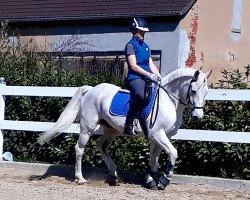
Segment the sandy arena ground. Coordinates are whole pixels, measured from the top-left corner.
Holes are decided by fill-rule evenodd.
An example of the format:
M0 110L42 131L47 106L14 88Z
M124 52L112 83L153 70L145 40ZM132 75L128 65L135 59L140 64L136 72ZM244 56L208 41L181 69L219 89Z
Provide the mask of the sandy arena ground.
M245 200L250 199L250 189L245 186L241 189L237 188L227 188L218 187L208 184L186 183L187 184L173 182L163 191L152 191L144 188L140 182L140 178L136 180L134 175L124 173L120 185L121 186L109 186L105 181L105 170L88 169L88 172L86 172L85 177L87 176L89 182L85 185L78 185L74 182L73 171L73 167L61 170L50 168L45 169L39 166L32 165L32 167L24 167L17 165L7 165L1 162L0 167L0 200L11 200L15 199L24 200L36 199L34 200L54 199L67 200L65 199L76 200L82 199L91 200L143 200L161 200L163 199L180 200ZM127 176L134 176L132 177L125 177ZM232 182L230 186L232 187Z

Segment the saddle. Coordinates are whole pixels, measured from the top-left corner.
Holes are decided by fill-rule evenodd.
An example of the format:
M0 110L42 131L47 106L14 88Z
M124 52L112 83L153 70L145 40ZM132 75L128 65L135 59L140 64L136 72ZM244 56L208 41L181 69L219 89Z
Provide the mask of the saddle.
M129 109L130 103L130 93L128 90L122 89L118 91L113 98L110 108L110 114L114 116L118 116L125 117L127 114ZM139 119L143 119L147 118L150 113L155 99L156 93L157 88L156 85L151 83L152 82L148 82L146 83L145 92L145 98L143 101L143 107L144 107L142 111L137 117Z

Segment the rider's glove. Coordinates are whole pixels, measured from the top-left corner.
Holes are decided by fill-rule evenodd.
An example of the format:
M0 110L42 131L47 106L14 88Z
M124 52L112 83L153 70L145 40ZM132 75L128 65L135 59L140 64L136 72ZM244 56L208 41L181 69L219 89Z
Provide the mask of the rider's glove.
M147 77L152 81L154 82L158 82L157 83L161 81L161 77L159 77L156 75L152 73Z

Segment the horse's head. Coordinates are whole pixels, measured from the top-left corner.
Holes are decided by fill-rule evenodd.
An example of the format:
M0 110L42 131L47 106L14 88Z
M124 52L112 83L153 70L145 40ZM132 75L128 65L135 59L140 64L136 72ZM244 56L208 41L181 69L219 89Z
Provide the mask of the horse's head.
M208 92L207 80L209 76L210 76L212 71L210 70L209 72L205 73L199 70L196 70L194 74L188 87L187 98L187 105L190 107L191 111L191 115L192 119L196 121L202 118L203 118L203 110L205 102L205 97Z

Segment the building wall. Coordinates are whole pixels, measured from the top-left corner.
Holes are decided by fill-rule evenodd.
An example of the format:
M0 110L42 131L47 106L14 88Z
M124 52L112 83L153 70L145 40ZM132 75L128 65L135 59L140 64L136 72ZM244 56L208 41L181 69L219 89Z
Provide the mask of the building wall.
M204 71L213 70L212 76L209 82L217 82L222 78L221 69L231 70L240 69L240 71L245 72L244 66L250 65L250 25L249 21L250 17L250 0L198 0L187 15L181 22L181 29L186 31L190 41L190 46L189 57L186 63L188 67L194 67L198 68L202 67Z
M22 37L22 40L27 42L32 38L33 43L42 51L50 51L59 50L64 44L66 40L71 40L73 36L78 42L73 45L64 51L98 52L123 52L126 43L131 39L132 35L128 28L128 24L114 25L110 24L100 25L93 24L95 25L71 26L55 26L43 28L37 27L21 29L19 31ZM155 50L161 52L161 61L155 64L161 65L161 73L163 76L171 70L177 68L179 64L184 66L184 59L181 63L178 58L180 35L180 29L179 22L149 22L150 32L145 34L145 40L149 45L152 51Z
M161 54L161 61L156 65L160 64L162 76L166 75L169 71L177 68L186 66L196 68L202 68L204 72L213 69L212 77L208 80L212 83L218 82L222 77L221 71L224 69L231 70L239 69L244 72L244 66L250 65L250 58L249 54L250 50L250 25L249 21L250 17L250 0L197 0L193 7L181 21L169 22L149 21L150 32L146 34L145 40L149 45L152 50L158 50ZM73 45L64 51L101 52L123 52L125 44L130 40L131 34L128 30L128 23L117 21L109 21L97 24L92 21L90 25L86 23L81 25L70 22L66 25L51 24L48 26L39 26L39 23L32 27L19 30L23 40L28 41L33 37L33 43L43 51L51 51L60 49L64 44L65 40L69 40L73 37L81 42Z

